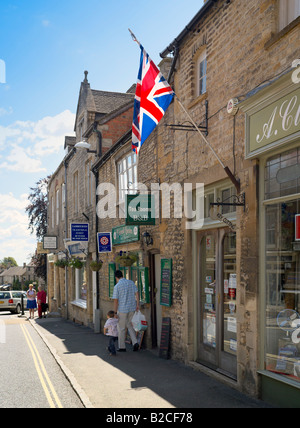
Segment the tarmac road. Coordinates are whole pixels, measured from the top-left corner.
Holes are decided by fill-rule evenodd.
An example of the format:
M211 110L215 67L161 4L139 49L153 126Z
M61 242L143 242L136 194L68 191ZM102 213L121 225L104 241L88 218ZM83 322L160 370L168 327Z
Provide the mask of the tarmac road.
M8 312L0 312L0 319L0 408L83 408L84 406L50 352L41 339L26 317L19 317Z

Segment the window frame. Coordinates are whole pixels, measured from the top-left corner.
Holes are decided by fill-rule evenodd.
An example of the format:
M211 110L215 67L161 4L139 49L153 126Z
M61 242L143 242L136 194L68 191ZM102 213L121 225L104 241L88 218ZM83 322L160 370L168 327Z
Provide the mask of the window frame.
M279 0L278 15L278 28L279 32L283 30L300 16L300 0Z
M119 203L125 203L125 194L135 194L137 190L138 179L137 176L137 157L134 151L126 154L118 160L116 165L117 169L118 192L119 196ZM129 189L128 185L131 182L133 186ZM129 164L128 159L132 159L130 165ZM130 177L130 172L131 174L131 180ZM125 166L124 161L126 164Z
M196 96L198 97L203 95L207 93L207 54L205 49L199 56L197 59L196 64ZM204 70L206 72L202 74L202 71L201 66L204 62ZM202 86L203 81L204 85Z

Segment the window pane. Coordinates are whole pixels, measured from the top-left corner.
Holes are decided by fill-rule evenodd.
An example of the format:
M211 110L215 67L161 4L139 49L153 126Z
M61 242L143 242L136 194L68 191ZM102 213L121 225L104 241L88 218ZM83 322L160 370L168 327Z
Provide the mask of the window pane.
M300 256L300 245L295 239L295 215L300 213L300 199L290 202L266 207L266 276L265 280L266 286L266 353L265 362L267 370L278 373L300 382Z
M201 303L202 325L202 333L203 343L213 348L216 348L216 295L216 247L214 235L208 235L203 238L201 244Z

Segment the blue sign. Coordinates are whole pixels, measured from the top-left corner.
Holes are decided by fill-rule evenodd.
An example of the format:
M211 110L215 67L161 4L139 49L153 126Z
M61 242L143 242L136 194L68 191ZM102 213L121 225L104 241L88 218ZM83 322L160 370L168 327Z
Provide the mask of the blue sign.
M98 252L101 253L107 253L112 252L112 240L111 233L107 232L108 233L99 233L97 234L98 246Z
M88 242L89 240L89 224L87 223L71 223L71 241L80 242Z

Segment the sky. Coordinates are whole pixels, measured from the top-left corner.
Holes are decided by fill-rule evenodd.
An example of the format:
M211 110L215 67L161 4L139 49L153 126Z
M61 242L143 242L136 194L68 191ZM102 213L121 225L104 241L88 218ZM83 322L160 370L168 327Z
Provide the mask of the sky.
M181 32L203 5L203 0L167 0L163 1L155 0L139 2L135 0L80 0L0 0L0 260L9 256L14 257L19 265L30 262L30 257L35 251L37 238L28 231L28 218L25 211L31 187L40 179L54 172L64 156L64 137L74 135L74 124L80 85L84 78L84 71L89 70L88 78L92 89L119 92L125 92L136 82L140 52L137 44L132 41L128 28L132 30L157 65L161 59L159 55Z

